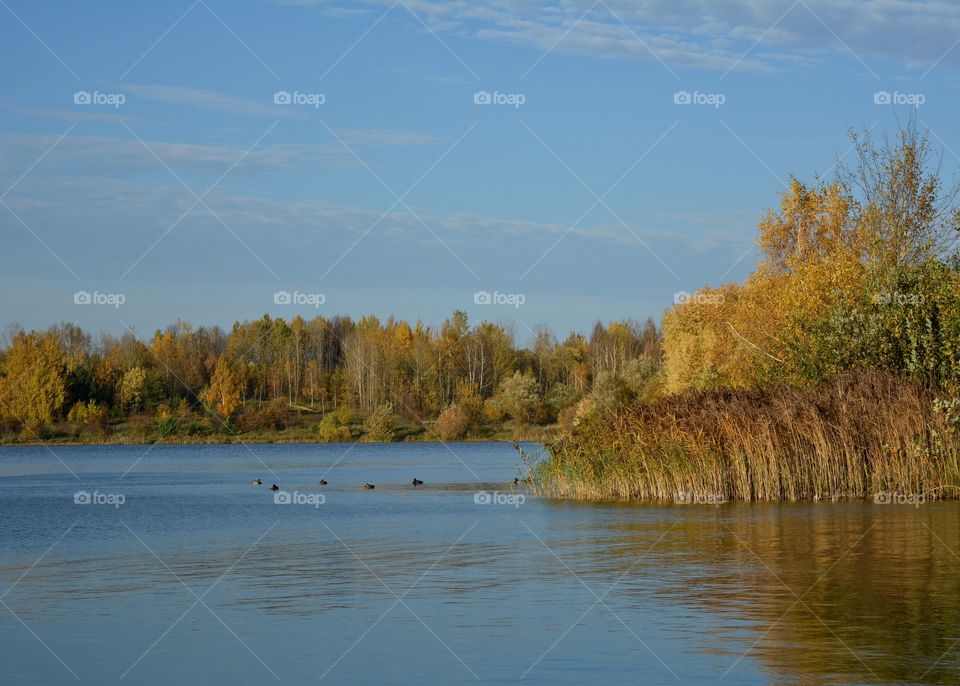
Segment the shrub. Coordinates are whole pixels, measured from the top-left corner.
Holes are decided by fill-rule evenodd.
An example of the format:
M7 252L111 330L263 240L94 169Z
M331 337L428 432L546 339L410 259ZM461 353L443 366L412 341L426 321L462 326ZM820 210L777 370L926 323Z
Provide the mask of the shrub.
M353 440L354 434L351 427L354 417L353 413L347 406L342 406L328 413L322 418L317 428L318 439L325 442L347 442Z
M558 383L549 389L546 395L546 402L557 415L567 408L574 406L578 401L580 396L576 389L571 385L562 383Z
M528 423L533 417L540 400L538 390L538 384L533 376L516 371L513 375L502 382L495 400L503 412L519 423L524 424Z
M177 433L180 428L180 423L178 419L171 415L167 414L158 416L155 418L153 426L158 440Z
M108 415L106 407L100 405L93 400L90 400L85 403L81 401L75 403L68 413L67 420L77 424L82 429L100 434L106 431L108 420Z
M238 426L245 431L270 430L280 430L285 427L288 413L287 401L283 398L276 398L260 409L248 408L241 412L237 421Z
M470 417L457 403L449 406L441 413L436 421L436 430L442 440L447 441L452 441L459 440L465 437L470 423Z
M399 426L399 419L394 413L391 405L382 405L374 410L366 419L364 423L365 435L365 439L370 441L385 442L389 442L396 439L397 430Z

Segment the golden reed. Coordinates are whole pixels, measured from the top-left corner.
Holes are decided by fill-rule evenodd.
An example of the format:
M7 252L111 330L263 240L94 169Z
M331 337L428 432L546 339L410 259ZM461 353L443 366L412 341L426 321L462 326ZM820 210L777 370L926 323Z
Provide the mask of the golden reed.
M587 499L630 499L699 502L828 500L875 497L880 493L916 494L928 499L960 497L960 438L957 427L933 407L936 394L909 380L888 374L859 370L812 388L779 387L766 389L689 392L646 403L639 403L576 429L548 443L549 459L538 466L534 488L545 496Z

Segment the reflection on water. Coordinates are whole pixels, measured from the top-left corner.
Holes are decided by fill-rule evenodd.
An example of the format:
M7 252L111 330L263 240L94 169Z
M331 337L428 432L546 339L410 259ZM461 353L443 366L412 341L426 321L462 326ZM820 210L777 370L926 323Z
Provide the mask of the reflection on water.
M508 444L455 445L456 457L441 445L356 446L345 459L340 446L258 446L255 458L240 446L158 447L124 478L123 473L144 451L138 448L57 448L59 455L77 474L76 480L42 450L0 449L0 594L0 635L10 659L0 661L1 683L52 684L76 682L166 684L171 682L231 684L291 682L438 684L473 683L653 683L960 683L960 504L930 503L917 507L866 503L663 506L553 502L530 497L516 505L474 499L476 491L514 493L515 455ZM320 507L275 504L269 491L248 485L251 478L268 474L287 490L325 494ZM74 505L72 495L79 489L126 495L122 508ZM416 489L408 484L415 475L427 483ZM376 491L362 491L365 480L377 483Z
M960 674L956 648L960 633L960 559L958 553L960 510L954 503L938 503L917 508L864 505L751 507L730 507L713 522L683 522L670 547L701 568L677 594L726 618L749 622L753 650L774 674L827 682L956 683Z
M960 556L960 508L954 503L934 503L915 508L853 503L835 504L733 505L717 508L675 508L679 521L658 547L657 560L671 568L663 577L672 581L657 591L692 612L705 609L713 616L713 633L700 641L706 651L715 643L741 644L743 657L757 656L768 669L772 682L791 679L821 683L957 683L960 678ZM621 561L644 555L649 548L649 524L606 526L618 535L605 550ZM735 665L727 676L735 679Z

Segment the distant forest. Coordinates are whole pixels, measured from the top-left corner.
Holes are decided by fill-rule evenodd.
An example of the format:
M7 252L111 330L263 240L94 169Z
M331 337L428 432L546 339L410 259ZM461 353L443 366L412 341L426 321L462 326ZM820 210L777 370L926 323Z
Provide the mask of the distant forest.
M95 337L70 323L39 331L14 330L0 354L0 427L6 440L67 439L97 441L120 433L120 439L140 442L175 437L212 440L299 427L294 437L316 440L395 440L406 436L450 439L489 437L494 432L508 430L501 437L519 437L527 427L573 421L574 407L596 389L623 399L641 394L657 375L661 358L659 333L654 321L597 324L588 338L575 332L560 342L546 327L535 331L531 347L518 347L512 330L489 321L471 325L465 313L458 311L437 327L391 319L341 317L285 320L268 316L252 321L235 323L230 331L178 321L143 341L130 331L121 336L105 333Z

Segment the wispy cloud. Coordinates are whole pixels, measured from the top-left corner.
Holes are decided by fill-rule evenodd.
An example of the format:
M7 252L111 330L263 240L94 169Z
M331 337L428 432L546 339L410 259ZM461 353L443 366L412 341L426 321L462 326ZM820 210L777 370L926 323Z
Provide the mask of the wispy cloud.
M104 136L71 136L64 137L44 160L43 167L34 174L48 170L76 172L82 170L119 174L142 170L156 170L159 164L141 142L131 137L123 138ZM160 158L175 168L204 169L221 172L241 156L246 147L242 145L208 145L150 140L145 142ZM281 145L262 145L248 153L238 168L246 170L255 170L288 168L308 155L325 154L338 157L344 156L333 147L279 144ZM3 169L10 173L19 168L27 166L56 141L57 136L25 134L0 134L0 155L5 161Z
M426 207L414 207L417 217L399 208L381 219L381 210L327 201L287 201L218 189L207 200L223 220L242 231L263 236L267 240L283 240L311 251L328 246L332 238L360 235L378 221L377 233L396 241L429 240L420 219L448 243L468 249L517 246L517 241L536 246L565 234L588 241L623 246L636 246L636 238L612 220L569 230L566 224L447 211ZM147 217L159 226L176 218L191 203L181 186L174 182L146 183L130 179L94 179L82 176L58 177L46 178L43 184L26 184L7 199L15 209L47 212L44 224L65 226L142 224ZM719 222L715 215L688 218L683 229L667 228L672 223L654 215L630 223L635 233L647 241L684 246L697 252L733 245L742 250L750 241L743 231L735 231L736 217ZM216 230L217 221L200 210L191 221Z
M118 123L124 120L123 116L116 114L90 112L86 112L77 110L41 109L37 109L17 107L13 111L21 115L32 118L44 118L65 121L94 122L105 122ZM125 117L129 121L133 121L135 117Z
M448 139L421 132L383 129L373 129L371 130L344 130L338 132L338 136L345 142L350 145L378 147L410 146L428 145L442 143Z
M908 0L725 0L646 0L604 0L583 14L589 3L571 0L555 2L520 0L409 0L405 3L435 31L503 42L556 53L651 61L657 59L677 67L711 70L764 71L811 63L818 55L843 54L852 58L890 60L912 69L926 70L949 50L960 34L960 14L953 2ZM960 67L960 46L942 60L943 66ZM298 0L297 5L320 5L331 12L330 2L318 0ZM393 0L365 0L368 6L389 6Z
M273 92L264 92L262 100L239 97L213 90L170 85L150 84L124 84L118 88L121 92L152 101L217 111L221 111L254 116L275 118L303 116L298 110L273 105Z
M60 140L37 172L76 173L81 170L105 174L124 174L141 171L157 171L159 164L143 144L174 169L196 169L221 172L242 156L250 142L241 142L231 145L214 145L153 140L139 141L132 137L92 136L70 135ZM308 163L355 167L360 164L337 140L326 144L289 143L263 144L246 154L237 169L242 172L288 169ZM58 136L37 134L1 134L0 139L0 159L4 160L0 175L12 174L28 165L57 141ZM384 129L362 130L340 131L339 136L351 146L381 148L428 145L442 142L446 139L420 132ZM122 121L112 117L101 121Z

